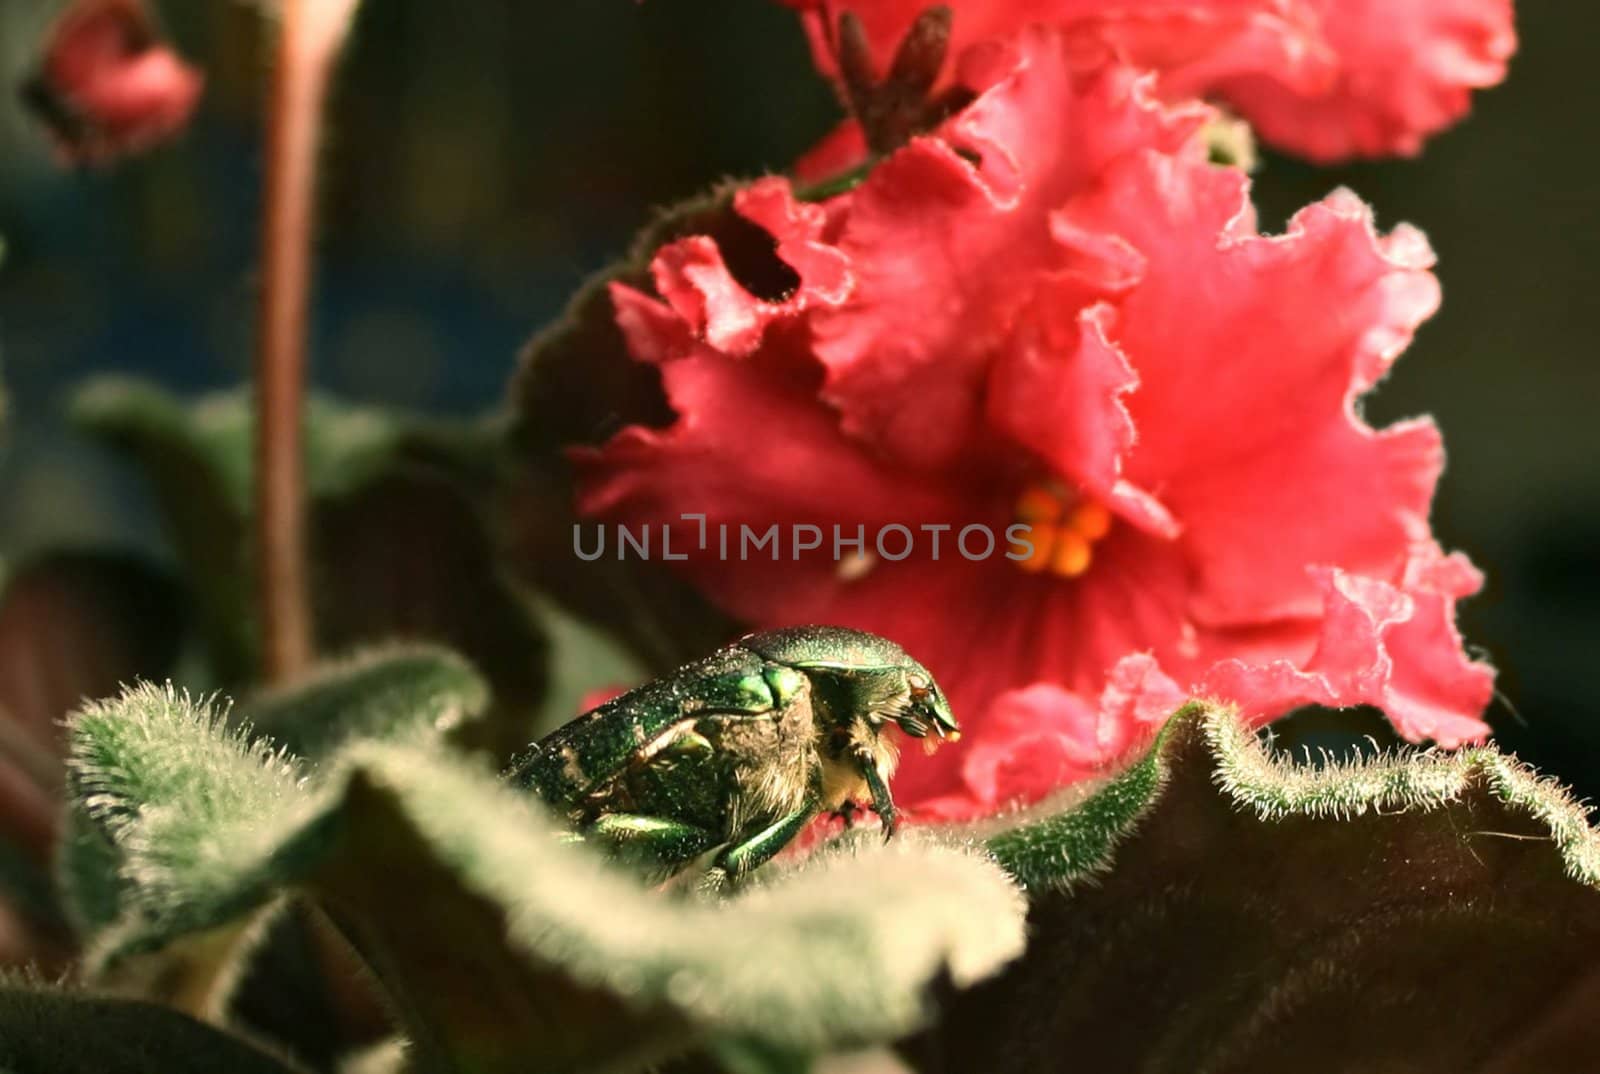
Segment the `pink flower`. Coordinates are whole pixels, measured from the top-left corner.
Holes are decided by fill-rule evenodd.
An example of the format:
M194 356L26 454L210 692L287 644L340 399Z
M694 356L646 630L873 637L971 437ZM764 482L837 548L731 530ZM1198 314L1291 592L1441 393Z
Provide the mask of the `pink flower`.
M72 164L105 164L119 157L144 150L176 134L187 124L202 89L203 77L157 38L149 14L140 0L77 0L55 23L45 44L40 73L29 87L29 98L39 116L49 125L63 159Z
M1511 0L1415 0L1398 4L1375 0L1306 0L1317 20L1326 49L1336 58L1333 76L1321 92L1299 92L1265 66L1220 73L1208 88L1249 118L1263 139L1314 160L1329 161L1354 156L1419 153L1424 139L1461 119L1470 108L1471 89L1492 87L1502 81L1516 46Z
M946 0L954 13L951 56L975 43L1006 36L1031 23L1047 23L1097 35L1115 45L1132 63L1161 71L1163 96L1215 95L1244 115L1268 142L1315 160L1416 153L1426 137L1452 124L1468 111L1471 91L1501 82L1516 44L1510 0L1294 0ZM861 20L879 70L886 69L895 48L929 0L787 0L802 11L818 64L830 77L838 75L836 19L847 10Z
M958 76L980 92L968 109L884 160L855 190L818 205L797 202L785 181L770 178L739 193L735 209L770 233L795 282L784 294L755 296L740 285L707 237L664 246L653 262L657 296L615 286L616 315L636 359L657 365L677 422L663 429L629 426L599 448L576 450L582 515L614 523L671 527L676 565L728 612L760 627L819 621L876 631L902 643L940 678L968 732L959 748L905 758L895 788L914 814L959 816L1030 798L1116 763L1190 693L1216 694L1262 721L1303 703L1382 705L1406 736L1453 744L1479 736L1493 673L1467 659L1452 625L1454 601L1478 588L1478 575L1433 542L1426 517L1443 456L1438 431L1426 418L1375 431L1355 409L1439 301L1426 240L1408 227L1380 237L1358 199L1342 192L1299 213L1284 236L1258 235L1243 174L1208 164L1198 131L1208 112L1156 104L1148 80L1056 32L1033 30L1011 47L970 51ZM815 524L826 535L891 535L868 557L724 555L685 514L703 515L706 532ZM974 562L957 553L958 532L971 525L999 534L1026 522L1030 537Z

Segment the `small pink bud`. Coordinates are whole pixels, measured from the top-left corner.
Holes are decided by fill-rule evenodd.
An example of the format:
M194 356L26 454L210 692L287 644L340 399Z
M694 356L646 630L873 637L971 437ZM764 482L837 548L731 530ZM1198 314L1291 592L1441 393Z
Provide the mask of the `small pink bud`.
M49 129L65 165L101 165L148 148L173 136L187 124L203 87L203 76L158 38L149 13L140 0L77 0L54 24L44 44L40 70L24 89L26 100Z

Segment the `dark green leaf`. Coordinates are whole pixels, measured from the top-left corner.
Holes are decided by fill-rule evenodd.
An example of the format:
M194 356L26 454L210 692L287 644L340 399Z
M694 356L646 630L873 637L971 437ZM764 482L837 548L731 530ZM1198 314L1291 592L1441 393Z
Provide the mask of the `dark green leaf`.
M330 652L388 637L436 641L465 654L490 682L495 700L489 718L467 729L475 744L506 757L530 740L535 713L544 701L550 669L546 639L531 607L503 572L485 520L461 479L441 466L397 459L388 469L346 492L320 500L315 511L315 600L321 641Z
M91 936L113 923L121 915L126 886L121 876L122 855L107 833L91 820L80 802L75 800L69 804L57 846L56 877L68 918L80 937Z
M9 1074L286 1074L293 1074L297 1069L234 1037L170 1009L137 1001L89 996L0 981L0 1069Z
M254 942L236 953L233 971L222 994L213 996L213 1009L223 1013L226 1023L248 1033L252 1039L271 1042L277 1051L316 1071L332 1069L346 1053L389 1036L393 1029L373 981L347 943L317 909L301 899L290 899L260 924Z
M488 703L488 687L467 662L449 650L420 645L397 645L369 650L345 660L319 666L294 685L257 694L236 710L236 722L264 735L297 756L315 759L327 757L342 744L355 739L411 739L453 732L482 715Z
M446 426L313 398L305 414L306 475L312 503L311 540L313 601L319 647L330 654L389 639L438 642L464 653L489 680L507 730L485 743L506 752L524 743L546 682L545 641L528 606L502 574L485 511L501 440L492 426ZM152 482L199 605L218 678L228 684L249 682L256 665L250 553L253 415L245 392L228 392L185 404L148 385L111 378L89 384L74 402L80 424L139 460Z
M1600 1025L1589 1014L1600 994L1600 843L1585 814L1560 788L1489 748L1393 755L1355 763L1298 766L1273 755L1225 711L1191 706L1174 719L1148 757L1066 812L1043 808L988 844L1033 891L1029 952L1000 978L951 999L937 1031L909 1046L922 1069L1016 1072L1052 1069L1066 1060L1084 1069L1160 1072L1395 1071L1547 1071L1584 1069L1600 1051Z

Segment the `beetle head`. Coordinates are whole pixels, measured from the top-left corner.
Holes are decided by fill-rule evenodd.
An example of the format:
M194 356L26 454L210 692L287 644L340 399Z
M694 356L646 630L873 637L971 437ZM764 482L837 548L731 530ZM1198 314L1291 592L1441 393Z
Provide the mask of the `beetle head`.
M904 707L892 717L904 733L917 738L927 738L931 733L938 740L959 741L960 729L941 690L931 676L919 665L915 665L906 671L906 685L908 689L908 698Z
M747 635L739 643L768 660L804 673L810 680L825 711L842 725L864 718L876 729L891 720L910 736L934 743L959 739L959 727L944 696L930 673L897 644L877 635L839 627L805 625Z

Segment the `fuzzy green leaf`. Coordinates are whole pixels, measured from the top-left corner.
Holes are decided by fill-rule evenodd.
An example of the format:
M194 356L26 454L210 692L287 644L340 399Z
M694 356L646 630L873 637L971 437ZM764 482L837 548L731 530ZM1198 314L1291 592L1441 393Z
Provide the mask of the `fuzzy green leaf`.
M115 552L78 550L53 552L28 561L11 571L0 594L0 759L0 838L43 860L49 850L52 818L38 815L37 796L24 800L25 789L36 789L49 810L58 794L62 775L60 722L81 701L115 691L123 682L164 676L176 661L183 633L181 603L175 579L139 558Z
M170 1009L143 1002L88 996L0 980L0 1070L8 1074L217 1074L293 1074L297 1069L245 1042Z
M56 883L61 893L66 915L79 937L91 936L113 923L121 914L126 887L121 875L122 855L107 833L89 817L79 801L74 798L69 800L57 846Z
M965 984L984 975L1021 950L1021 897L992 863L972 850L901 840L894 846L846 846L718 904L650 892L582 847L567 844L530 798L435 748L358 742L316 777L281 752L226 729L216 711L167 690L143 687L80 715L74 727L74 766L89 811L118 841L134 910L102 942L103 958L148 948L234 920L285 886L307 891L323 903L393 991L419 1052L466 1070L521 1071L535 1055L546 1070L586 1070L647 1061L704 1039L741 1037L796 1051L884 1039L921 1021L926 987L940 975Z
M1490 748L1385 755L1363 762L1300 766L1272 753L1225 710L1194 705L1176 715L1147 757L1091 794L1031 811L989 835L988 846L1032 891L1029 951L1000 978L951 999L936 1030L906 1047L922 1069L1018 1072L1052 1068L1067 1057L1082 1069L1203 1072L1398 1070L1550 1071L1582 1068L1600 1049L1600 1025L1585 1014L1600 997L1600 841L1582 809L1559 787Z
M276 888L275 856L290 854L281 837L285 830L308 839L307 822L318 815L319 800L306 792L306 765L296 757L227 726L224 707L197 701L171 687L145 684L127 689L119 697L88 705L73 718L69 757L74 802L117 849L127 908L115 942L136 948L226 923L266 900Z
M297 756L315 759L329 756L342 744L357 739L410 739L458 731L464 724L482 716L488 702L488 686L465 660L446 649L419 645L395 645L366 651L344 660L320 666L296 684L259 693L237 708L236 721L266 736Z

